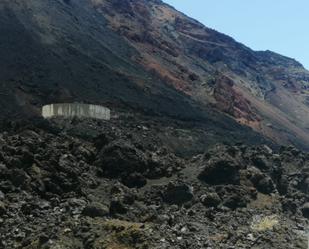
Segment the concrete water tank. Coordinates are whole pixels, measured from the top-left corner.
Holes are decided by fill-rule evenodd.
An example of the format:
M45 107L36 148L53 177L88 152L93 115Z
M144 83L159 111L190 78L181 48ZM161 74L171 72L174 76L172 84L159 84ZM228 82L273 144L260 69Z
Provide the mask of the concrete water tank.
M59 116L71 118L71 117L90 118L105 120L110 120L110 109L102 106L89 104L75 103L57 103L59 104L54 104L46 105L42 107L42 116L45 118L59 117Z

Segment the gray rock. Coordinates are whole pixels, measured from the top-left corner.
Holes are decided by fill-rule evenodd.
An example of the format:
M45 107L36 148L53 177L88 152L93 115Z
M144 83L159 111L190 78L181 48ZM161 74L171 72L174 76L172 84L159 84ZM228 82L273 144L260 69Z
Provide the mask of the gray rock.
M188 202L193 199L194 196L193 191L193 187L186 184L176 184L170 183L167 188L164 194L164 198L163 196L165 202L171 204L182 204Z
M308 202L304 204L301 209L303 216L309 219L309 202Z
M222 159L219 160L215 159L215 160L208 162L203 171L199 174L199 179L207 183L212 185L229 184L239 184L240 178L239 170L237 165L234 161L227 159L226 160Z
M123 214L127 213L128 209L122 200L118 198L116 198L112 200L110 204L109 213L112 215Z
M252 172L252 175L250 179L251 181L258 191L264 194L270 194L274 192L275 191L275 187L273 182L271 178L265 174L256 169L256 171Z
M206 194L201 196L200 199L201 203L207 207L216 207L221 203L221 199L217 193L208 193Z
M4 202L0 201L0 215L4 215L6 212L6 206Z
M5 195L1 190L0 192L0 201L4 200L5 199Z
M83 215L86 216L94 218L97 217L103 217L108 215L109 213L109 208L105 205L97 202L93 202L86 206L82 212Z

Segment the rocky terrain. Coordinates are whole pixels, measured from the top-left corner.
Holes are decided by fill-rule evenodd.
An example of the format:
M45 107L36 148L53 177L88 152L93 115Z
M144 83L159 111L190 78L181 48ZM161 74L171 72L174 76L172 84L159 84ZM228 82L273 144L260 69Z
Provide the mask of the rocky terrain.
M169 125L159 125L143 116L137 118L143 122L136 124L135 116L121 115L110 122L72 119L35 120L20 122L6 122L1 125L0 141L0 248L67 248L111 249L150 248L257 248L307 248L309 208L309 155L291 147L285 147L275 150L264 144L257 146L217 144L200 153L201 148L196 148L189 152L176 149L171 142L174 138L165 132L172 129L175 133L180 126L173 127L173 120L165 120ZM166 133L166 140L162 139L161 133Z
M309 228L309 160L308 105L309 73L298 61L267 51L254 51L231 38L205 26L158 0L0 0L0 249L165 249L201 249L257 249L308 248ZM112 112L110 121L58 117L50 120L41 119L41 107L46 104L76 102L91 103L108 107Z

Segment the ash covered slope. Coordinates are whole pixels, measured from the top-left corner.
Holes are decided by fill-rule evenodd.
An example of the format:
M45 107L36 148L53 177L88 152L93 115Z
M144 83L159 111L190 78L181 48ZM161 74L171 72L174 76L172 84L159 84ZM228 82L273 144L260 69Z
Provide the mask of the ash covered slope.
M4 112L11 116L18 112L37 112L42 103L47 103L63 101L87 101L101 103L124 104L130 104L137 108L142 108L160 111L164 109L171 114L188 113L194 113L193 109L185 102L182 94L167 86L158 80L154 79L153 91L148 92L137 83L151 84L150 75L142 68L130 60L139 53L127 43L123 38L107 28L106 21L94 10L90 1L36 1L1 1L0 6L1 16L0 20L1 34L1 97L1 105Z
M303 148L308 148L308 108L307 101L308 73L298 62L270 52L255 52L229 37L210 29L187 17L160 1L130 0L47 0L43 1L29 0L5 0L0 2L0 58L0 104L2 117L13 117L17 114L39 114L40 105L53 102L85 101L113 106L128 106L139 110L186 119L201 120L212 129L219 127L229 127L228 136L249 135L248 140L256 135L247 129L237 124L233 119L252 128L277 142L286 143L293 143Z
M21 117L27 115L39 114L41 105L58 102L68 102L83 101L107 105L113 109L127 107L139 111L143 111L153 114L162 114L188 120L200 120L217 137L226 138L231 141L240 140L246 140L251 143L264 140L249 129L238 124L232 119L210 107L203 108L199 103L186 94L176 89L154 71L143 67L139 62L143 58L138 50L121 34L117 34L109 25L106 19L96 7L96 3L88 0L73 1L51 0L44 1L28 0L19 1L0 1L0 54L2 59L0 63L0 105L1 109L0 117L4 118Z

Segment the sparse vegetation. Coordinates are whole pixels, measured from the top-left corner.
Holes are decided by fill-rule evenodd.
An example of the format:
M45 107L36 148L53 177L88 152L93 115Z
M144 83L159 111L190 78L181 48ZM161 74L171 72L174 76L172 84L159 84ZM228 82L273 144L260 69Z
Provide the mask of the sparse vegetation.
M150 243L150 239L146 235L146 230L144 224L138 223L134 223L120 220L116 220L112 219L107 221L103 223L104 230L106 230L109 234L96 241L94 245L94 249L145 249L149 248Z
M270 215L272 216L258 217L260 216L254 217L251 227L254 231L256 231L262 232L273 229L274 227L275 226L279 224L279 220L277 216L278 215Z

